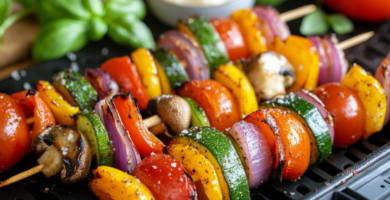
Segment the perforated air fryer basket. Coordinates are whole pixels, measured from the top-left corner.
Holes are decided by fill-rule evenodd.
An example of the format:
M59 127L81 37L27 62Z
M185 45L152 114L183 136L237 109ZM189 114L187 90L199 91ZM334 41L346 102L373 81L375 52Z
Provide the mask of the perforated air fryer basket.
M284 181L280 183L271 181L251 191L252 200L267 199L340 199L346 200L377 199L387 199L390 195L390 145L390 126L386 126L382 131L371 136L368 140L359 142L345 149L334 148L331 155L324 161L316 166L311 168L296 182ZM66 57L56 60L38 64L26 70L27 74L18 81L8 78L0 82L0 91L9 94L24 90L23 85L29 84L33 86L40 80L50 80L54 74L71 66L78 67L81 73L87 68L98 67L106 60L113 57L127 55L133 50L114 44L109 38L105 38L101 41L90 43L80 51L76 53L78 59L73 63ZM88 187L88 179L71 186L62 184L58 175L51 178L45 178L41 173L0 189L0 199L15 200L48 199L48 200L97 199ZM372 30L376 32L375 36L365 43L345 51L347 59L351 63L355 62L359 64L372 74L374 74L381 61L390 50L390 22L372 25L364 24L355 24L355 31L350 34L338 37L340 41L357 34ZM0 174L0 180L4 180L9 177L37 165L34 157L28 155L12 169ZM151 28L155 38L168 29L157 21L154 17L148 14L145 19L146 24ZM314 2L309 0L288 1L277 9L282 12ZM300 19L288 23L292 34L299 35Z

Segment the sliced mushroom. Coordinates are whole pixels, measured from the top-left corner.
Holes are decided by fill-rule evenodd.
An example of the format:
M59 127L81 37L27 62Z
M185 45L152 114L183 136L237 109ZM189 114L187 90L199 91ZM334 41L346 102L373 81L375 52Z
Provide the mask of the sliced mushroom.
M39 164L44 165L42 172L47 178L54 175L61 171L61 178L64 183L71 184L78 182L85 178L88 174L92 158L92 153L89 145L85 137L75 127L62 125L64 126L53 126L48 128L39 135L33 142L32 146L38 153L43 155L38 160Z
M191 119L191 109L188 103L182 98L176 95L163 95L153 99L148 102L147 109L150 114L157 114L160 116L161 120L166 126L171 133L177 133L189 127Z
M293 66L289 62L283 55L270 51L264 53L256 55L249 59L244 65L244 70L246 75L252 84L257 96L257 100L260 102L264 100L270 99L278 95L285 94L286 90L292 86L295 80L295 72Z

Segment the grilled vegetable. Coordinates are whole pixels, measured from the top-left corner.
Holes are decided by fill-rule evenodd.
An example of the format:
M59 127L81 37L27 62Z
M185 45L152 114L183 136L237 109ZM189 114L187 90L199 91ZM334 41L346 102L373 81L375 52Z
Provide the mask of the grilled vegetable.
M316 95L322 100L326 107L333 117L334 126L335 132L335 138L332 146L339 147L346 147L356 142L361 139L365 131L365 109L358 95L352 90L348 88L337 83L328 83L317 88L312 92Z
M108 138L108 134L103 124L100 120L98 115L93 111L83 111L79 114L75 116L75 125L80 132L85 136L88 141L91 148L93 154L93 158L96 162L97 166L104 165L108 166L112 166L113 162L113 152L110 146L110 139Z
M185 99L188 103L190 105L191 111L191 122L190 126L210 126L210 123L203 109L192 99L188 97L184 97L183 99Z
M146 109L148 99L145 88L142 84L140 77L137 71L135 66L131 63L130 59L127 55L122 57L109 59L104 63L102 64L101 69L108 72L112 78L113 78L120 88L120 93L127 93L131 91L133 97L137 99L138 105L140 110Z
M237 154L229 138L214 128L210 127L194 127L190 129L182 131L181 133L173 138L171 144L184 144L196 149L210 161L214 167L217 173L219 183L222 191L223 199L249 199L249 187L245 171Z
M286 161L282 171L282 179L295 180L302 176L308 168L310 159L310 149L311 151L310 142L310 138L305 126L295 117L290 113L277 109L268 109L264 112L269 112L274 118L278 126L280 132L280 136L284 144L285 149L286 153Z
M49 82L45 81L39 81L37 85L37 90L39 95L46 104L49 107L53 114L55 118L57 124L62 125L72 125L74 124L74 120L72 116L79 112L79 108L77 106L73 106L71 105L65 100L63 98L54 88Z
M12 94L11 96L15 101L21 105L26 117L34 117L34 122L30 129L30 136L32 141L44 130L49 127L56 125L53 113L51 111L44 101L39 96L36 91L31 89L32 90L28 90Z
M209 20L211 25L212 25L219 35L224 44L225 47L230 61L236 61L240 59L246 59L250 57L248 46L246 42L243 37L242 31L241 29L236 22L231 19L227 18L214 18Z
M162 35L157 43L157 47L161 47L166 49L170 51L175 54L179 61L186 71L188 76L192 80L203 80L210 79L210 72L207 61L202 51L196 41L186 34L179 31L174 30L166 32Z
M178 23L178 30L179 30L187 34L194 39L203 50L205 56L209 64L210 76L213 77L213 68L228 62L228 56L225 47L218 34L215 30L210 24L207 19L199 15L193 15L180 19Z
M141 182L145 184L153 194L155 198L160 200L176 199L191 200L196 199L196 195L194 182L189 175L185 172L184 168L180 162L174 159L170 155L160 154L156 154L158 155L153 155L146 158L135 168L133 175L138 178Z
M287 59L293 66L295 70L296 79L294 85L287 91L290 92L295 91L301 89L305 89L310 91L314 89L317 85L319 70L319 57L312 43L307 39L302 37L296 36L290 36L284 41L277 37L274 42L273 48L272 50L285 56Z
M258 106L256 98L255 93L251 84L243 72L233 65L227 64L223 64L219 68L215 70L214 75L215 80L222 84L224 86L231 91L239 105L240 109L240 116L244 117L254 111L258 110Z
M86 69L84 75L85 79L89 82L96 91L101 99L102 99L111 94L116 93L119 91L119 87L117 84L111 77L108 73L98 68L96 69Z
M85 78L76 72L75 72L70 69L57 73L53 78L53 85L55 88L65 99L68 102L73 106L78 106L81 110L88 109L93 109L95 105L98 100L98 94Z
M222 194L221 189L215 169L211 162L195 148L188 146L190 145L178 144L173 144L169 146L168 145L167 150L168 154L170 155L178 161L182 163L184 168L191 176L195 183L201 184L203 186L197 188L197 194L199 195L204 193L208 199L218 200L218 199L222 200ZM201 196L198 196L198 199L201 199Z
M179 62L176 57L176 56L166 49L162 48L159 48L154 51L152 51L152 53L155 58L160 64L162 68L169 80L170 84L171 87L174 88L176 84L184 81L188 81L189 79L183 67Z
M379 131L383 128L386 114L387 105L385 92L379 82L362 68L356 64L351 67L351 69L344 78L341 83L341 85L351 89L357 93L365 109L366 116L365 119L365 132L363 136L365 140L372 134Z
M237 153L242 153L243 157L243 165L247 176L248 182L250 188L254 188L258 186L267 181L273 169L272 156L268 143L266 138L259 128L255 125L248 123L244 121L241 121L234 124L231 129L227 132L233 139L236 143L239 148L236 148Z
M245 39L249 49L250 55L253 56L263 52L267 51L266 40L266 39L263 34L258 28L259 26L260 28L260 22L256 14L252 10L248 9L241 9L243 10L238 10L234 12L231 16L231 19L235 21L240 27L243 32L244 39Z
M212 127L214 127L218 130L222 131L232 126L236 122L240 121L241 118L239 108L237 103L230 91L217 82L212 80L204 80L200 81L195 81L185 82L180 85L176 90L177 94L183 97L189 97L193 99L197 104L203 108Z
M99 166L97 169L93 170L94 177L89 182L89 186L94 194L100 199L120 199L149 200L155 200L154 196L148 188L141 182L133 176L114 168L110 167L103 166Z
M384 90L385 90L387 103L388 107L386 110L386 114L384 123L386 124L389 122L390 118L390 108L389 110L390 102L390 74L389 70L390 60L390 53L389 53L386 58L382 61L381 65L378 67L376 72L375 77L380 83Z
M125 172L132 173L135 167L141 160L140 155L122 123L117 111L115 107L111 101L112 96L110 96L98 102L95 107L96 112L103 123L107 131L109 137L113 152L113 167L114 167Z
M30 146L30 136L27 124L25 115L21 106L12 98L6 94L0 93L0 112L2 113L2 117L0 117L0 164L0 171L3 172L7 170L20 161L27 152Z
M282 181L282 171L284 167L286 160L286 150L283 143L278 125L275 118L269 113L261 109L255 112L254 112L247 116L244 120L249 123L256 125L266 138L272 154L273 160L272 158L274 171L272 173L272 177L276 180Z
M162 94L161 90L161 86L159 78L157 72L156 64L154 63L154 59L152 55L147 49L143 48L140 48L135 51L131 53L131 57L134 63L141 78L141 82L145 87L148 98L149 99L151 99L161 95Z
M158 61L154 58L154 62L156 66L157 72L158 77L159 77L161 88L161 92L163 95L166 94L172 94L172 86L171 88L170 82L163 68Z
M151 155L151 153L161 153L164 145L161 141L148 130L142 120L142 118L136 105L136 100L133 99L130 93L128 94L123 94L115 95L108 101L112 102L112 106L111 112L117 112L118 116L125 128L125 129L133 142L138 150L142 158L144 158Z
M279 96L270 101L268 101L260 105L260 108L277 108L289 112L294 116L298 118L307 128L310 137L311 143L311 151L310 166L314 164L318 163L325 159L327 156L331 154L332 143L328 127L326 123L320 114L315 106L303 99L292 93L291 94Z
M44 165L42 172L46 177L51 177L61 171L61 178L64 183L69 184L74 184L84 179L88 175L92 157L92 153L87 140L75 127L65 125L61 126L56 125L49 128L44 131L36 138L32 144L32 146L37 153L42 155L38 160L39 164Z

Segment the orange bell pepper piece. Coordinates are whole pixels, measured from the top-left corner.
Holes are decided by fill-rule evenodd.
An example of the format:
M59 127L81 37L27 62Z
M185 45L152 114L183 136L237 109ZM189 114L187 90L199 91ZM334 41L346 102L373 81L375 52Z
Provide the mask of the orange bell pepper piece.
M191 81L182 83L180 87L176 88L176 93L183 97L189 97L196 101L197 104L205 111L206 115L210 122L210 125L214 127L219 131L223 131L227 128L231 127L234 123L241 120L241 116L239 107L233 95L229 90L219 83L213 80L202 80L200 81Z
M17 101L23 109L25 113L26 117L34 117L34 122L31 127L30 132L31 141L33 141L42 131L51 126L56 125L55 119L53 114L49 108L46 104L37 93L35 90L28 90L12 94L11 97Z
M132 97L130 93L129 94L115 95L111 100L115 106L116 110L119 115L124 126L134 144L138 150L142 158L148 157L153 153L162 153L162 148L163 150L164 145L159 139L148 130L146 126L143 122L139 111L136 105L136 101Z
M122 57L114 58L108 60L102 64L101 69L105 71L110 74L110 75L116 82L120 88L121 93L127 93L131 91L133 97L137 99L139 109L142 110L146 109L148 98L145 88L142 84L140 77L135 66L131 62L130 58L127 55Z

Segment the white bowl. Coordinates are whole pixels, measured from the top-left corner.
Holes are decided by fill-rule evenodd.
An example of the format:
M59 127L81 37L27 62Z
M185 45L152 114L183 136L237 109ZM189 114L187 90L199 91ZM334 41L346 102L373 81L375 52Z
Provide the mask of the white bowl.
M235 10L242 9L251 8L254 6L255 0L232 0L226 3L220 5L214 6L203 7L178 5L160 0L146 0L148 5L150 9L157 18L162 22L167 25L171 27L176 27L178 19L192 14L199 14L207 18L218 17L227 17L231 15Z

